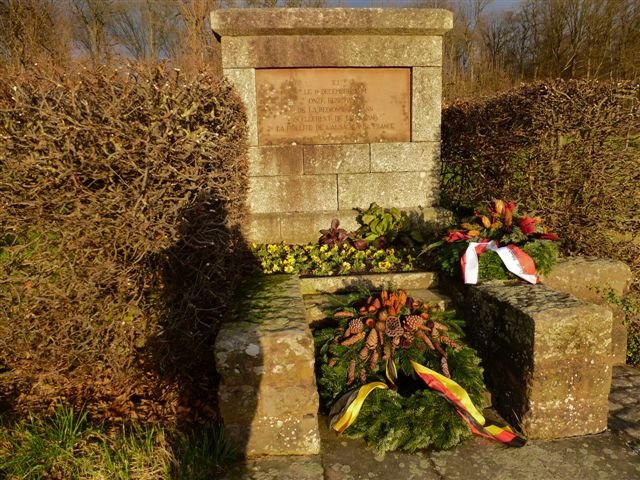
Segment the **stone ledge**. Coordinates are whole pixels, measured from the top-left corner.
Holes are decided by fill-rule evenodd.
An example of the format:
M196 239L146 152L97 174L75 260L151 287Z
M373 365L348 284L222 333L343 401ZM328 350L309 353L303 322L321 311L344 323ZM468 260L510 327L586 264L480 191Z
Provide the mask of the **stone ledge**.
M325 295L320 294L316 295L305 295L304 298L307 319L310 325L314 328L322 325L327 317L327 311L333 304L331 300ZM419 299L424 302L426 302L440 310L444 310L451 307L451 302L450 298L435 290L421 289L407 289L407 296ZM332 294L332 296L341 299L346 299L347 294Z
M611 309L613 315L611 359L612 365L624 365L626 361L627 339L627 330L624 324L624 312L619 308L612 305L607 305L606 292L611 291L619 297L627 293L634 277L629 266L620 261L586 257L569 257L558 261L551 273L542 277L543 283L554 289L571 294L580 299L589 302L606 306Z
M597 304L606 304L605 295L608 289L619 296L626 294L630 287L633 277L630 267L623 262L614 260L585 257L572 257L559 260L550 273L542 277L543 283L556 290L569 293L582 300Z
M392 273L370 274L343 276L325 277L309 277L300 279L300 288L302 295L313 295L354 291L360 286L362 286L372 289L382 289L388 287L390 284L397 288L401 288L407 290L425 290L434 287L437 283L437 274L433 272L409 272L407 273Z
M361 8L357 9L341 8L265 8L263 9L228 9L213 11L210 18L212 31L221 36L272 35L302 35L317 34L332 35L359 34L365 32L369 35L442 35L453 27L453 13L443 9L403 9Z
M522 282L490 282L463 288L464 299L460 306L467 319L467 329L472 343L478 350L485 366L486 379L493 395L495 408L509 421L523 425L530 439L547 439L602 432L607 426L607 397L611 381L610 354L612 315L606 308L584 302L568 294L555 291L543 285L529 285ZM551 388L556 394L548 393Z
M298 278L291 276L272 276L259 278L250 289L247 299L242 302L234 321L223 324L215 343L216 366L221 379L219 390L219 405L222 418L231 441L242 446L245 456L318 454L319 450L319 437L317 419L318 397L314 371L314 348L312 335L307 323Z

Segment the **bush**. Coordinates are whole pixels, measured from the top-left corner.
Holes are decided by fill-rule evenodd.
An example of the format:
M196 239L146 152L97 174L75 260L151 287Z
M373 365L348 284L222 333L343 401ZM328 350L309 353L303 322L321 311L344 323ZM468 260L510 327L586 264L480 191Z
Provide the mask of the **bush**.
M637 213L640 208L640 84L632 82L557 81L527 85L495 97L473 103L465 102L454 103L442 111L442 204L459 212L491 198L508 198L517 202L523 210L541 216L562 241L562 250L565 255L578 254L618 259L628 263L634 272L633 296L640 299L640 232ZM631 331L635 331L640 319L637 315L628 319Z
M33 71L19 77L5 74L0 83L0 373L0 405L15 412L42 411L63 400L76 406L85 405L91 416L113 420L126 417L169 420L214 416L215 397L210 390L215 381L212 348L217 326L227 309L230 297L250 262L238 228L243 220L246 178L245 116L241 103L228 83L203 75L187 79L160 66L148 70L79 72L55 76Z

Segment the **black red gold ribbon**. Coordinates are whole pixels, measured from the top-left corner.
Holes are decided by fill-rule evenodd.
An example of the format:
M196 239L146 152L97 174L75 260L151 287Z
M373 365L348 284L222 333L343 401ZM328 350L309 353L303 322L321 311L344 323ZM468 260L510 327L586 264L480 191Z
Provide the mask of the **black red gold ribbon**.
M485 419L472 402L467 392L456 382L424 366L412 361L412 365L417 374L429 388L446 400L469 426L472 432L476 435L495 440L512 447L523 447L526 443L526 439L514 433L509 426L503 427L493 424L487 425ZM389 389L388 385L383 382L371 382L341 397L331 410L330 417L330 427L340 434L344 432L348 427L354 423L368 395L376 389ZM390 359L387 363L387 375L392 386L395 387L396 369L394 362Z
M526 439L513 433L510 427L502 427L495 425L486 425L486 420L476 407L473 404L467 392L458 384L454 381L434 371L415 362L411 361L413 367L416 372L429 388L442 397L455 408L457 412L469 426L472 432L477 435L492 439L513 447L523 447L526 443Z

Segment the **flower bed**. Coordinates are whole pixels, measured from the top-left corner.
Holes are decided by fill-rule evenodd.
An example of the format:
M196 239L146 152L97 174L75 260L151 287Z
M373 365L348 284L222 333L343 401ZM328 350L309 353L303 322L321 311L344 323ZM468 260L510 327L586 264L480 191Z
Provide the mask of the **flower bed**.
M298 245L282 244L271 244L251 245L254 253L260 262L263 272L267 274L284 273L300 274L304 276L324 276L374 272L378 273L415 271L426 268L425 257L419 257L420 251L413 248L392 248L378 249L373 246L360 251L351 245L347 244L329 246L316 244Z

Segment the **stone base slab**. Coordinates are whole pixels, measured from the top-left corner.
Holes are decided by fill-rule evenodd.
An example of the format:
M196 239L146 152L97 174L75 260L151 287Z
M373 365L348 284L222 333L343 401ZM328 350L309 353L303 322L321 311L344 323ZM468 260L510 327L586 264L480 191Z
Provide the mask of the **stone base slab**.
M309 212L253 213L249 218L244 233L248 241L258 243L278 243L282 242L293 244L316 243L321 234L319 230L329 228L333 219L340 219L340 227L348 231L356 230L359 226L356 221L357 211L350 209L344 210L330 210ZM428 228L440 228L449 223L451 219L451 211L437 207L428 208L406 209L416 223L421 224Z

